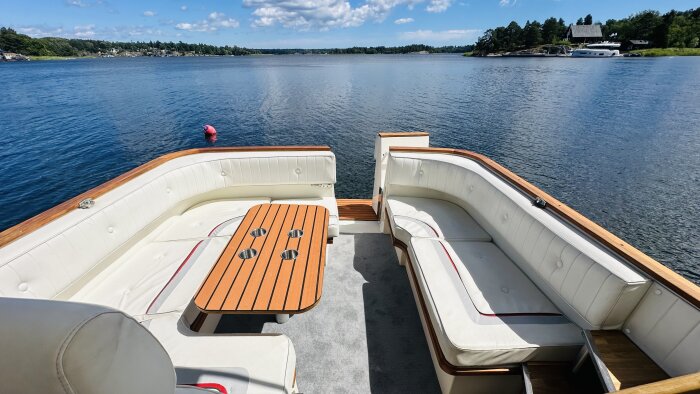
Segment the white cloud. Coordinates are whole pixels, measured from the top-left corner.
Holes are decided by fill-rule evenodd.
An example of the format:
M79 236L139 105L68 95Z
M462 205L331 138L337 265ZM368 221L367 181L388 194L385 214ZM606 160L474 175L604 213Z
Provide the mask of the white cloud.
M207 19L195 22L188 23L186 22L176 24L175 28L180 30L200 32L213 32L222 29L230 29L239 27L239 22L235 19L226 17L225 13L213 12L208 15Z
M514 6L517 2L517 0L500 0L499 2L499 6L503 7Z
M317 29L322 30L359 26L370 20L381 22L388 16L392 9L400 5L406 5L410 8L423 0L366 0L364 4L354 7L346 0L243 0L243 6L254 9L253 14L253 27L264 27L278 25L288 28L303 30Z
M90 6L90 4L85 2L81 0L67 0L65 1L66 5L82 8L84 8Z
M19 33L27 35L31 37L61 37L64 35L64 31L62 27L54 28L43 26L28 26L26 27L19 27L15 29Z
M414 22L414 19L412 18L402 18L394 20L396 21L393 22L398 25L400 24L404 24Z
M16 28L18 32L34 37L51 37L74 38L90 39L96 36L95 26L93 23L88 25L77 25L72 28L74 29L65 29L62 27L50 27L41 25L20 27Z
M162 30L150 27L138 26L122 26L102 28L98 28L93 23L88 25L77 25L72 28L54 27L41 25L18 27L14 29L19 32L34 37L54 37L86 39L128 40L137 37L155 37L164 35Z
M81 8L85 8L100 5L107 5L106 1L104 0L65 0L65 4L69 6Z
M90 24L88 25L82 25L74 26L73 32L73 36L77 38L81 38L88 39L93 38L96 34L95 30L95 26L94 24Z
M403 32L399 34L399 39L403 41L409 41L413 43L438 43L453 42L461 44L471 43L477 39L481 31L477 29L453 29L451 30L438 31L428 30L422 30Z
M426 6L426 11L433 13L440 13L445 11L451 6L452 2L452 0L431 0L427 7Z
M152 17L156 15L156 12L148 10L143 12L143 16L150 17Z
M185 11L189 8L185 5L182 5L180 8L181 11Z

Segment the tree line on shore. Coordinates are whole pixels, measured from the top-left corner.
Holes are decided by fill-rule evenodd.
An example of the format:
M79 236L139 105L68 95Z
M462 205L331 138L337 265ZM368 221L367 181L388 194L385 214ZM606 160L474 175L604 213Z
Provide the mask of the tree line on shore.
M686 11L670 11L662 15L660 12L651 10L643 11L620 20L610 19L604 23L596 22L601 25L601 29L604 39L619 41L638 40L645 40L650 42L650 46L658 48L674 47L679 48L695 48L700 46L700 7ZM537 21L528 21L521 27L515 20L508 25L486 30L475 45L474 52L478 54L484 54L509 51L535 47L546 44L569 44L565 39L568 28L563 19L551 17L541 23ZM593 25L593 18L590 14L577 20L576 25Z
M472 45L436 47L418 44L394 47L383 46L321 49L252 49L235 46L218 46L203 44L196 44L154 41L144 42L114 42L99 40L71 39L52 37L34 38L21 34L10 28L2 27L0 31L0 49L11 52L32 56L63 56L68 57L104 54L118 54L128 53L140 55L188 54L195 55L225 55L288 54L402 54L419 52L438 53L461 53L472 50Z

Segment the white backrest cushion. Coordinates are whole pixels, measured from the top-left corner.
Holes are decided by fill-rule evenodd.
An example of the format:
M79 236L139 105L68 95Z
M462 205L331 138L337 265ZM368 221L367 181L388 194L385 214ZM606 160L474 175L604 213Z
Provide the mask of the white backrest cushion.
M698 354L698 344L700 344L700 310L661 285L655 282L625 324L624 331L637 345L671 376L677 376L700 371L700 354Z
M492 236L493 240L546 295L574 322L586 329L619 328L639 301L650 284L649 280L614 256L604 248L547 211L534 207L526 196L476 162L464 157L441 154L395 153L390 154L385 189L388 195L438 196L461 206Z
M56 301L4 298L0 298L0 382L0 391L10 393L150 393L174 393L176 376L168 354L150 332L132 318L118 311L94 305Z
M274 191L281 185L297 189L301 185L335 184L336 179L335 156L329 151L311 151L281 152L225 152L194 154L173 159L151 170L97 198L93 207L85 210L76 209L0 249L0 296L28 298L53 298L97 265L100 261L126 243L140 231L184 201L198 202L196 197L223 190L235 197L240 189L264 186ZM329 188L313 188L325 191Z

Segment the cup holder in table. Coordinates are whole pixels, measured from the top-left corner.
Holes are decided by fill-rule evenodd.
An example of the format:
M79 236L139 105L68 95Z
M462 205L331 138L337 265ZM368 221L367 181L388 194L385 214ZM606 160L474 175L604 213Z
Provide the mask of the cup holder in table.
M247 249L243 250L238 254L239 258L244 259L250 259L255 257L258 253L258 251L254 249L250 248L251 249Z
M253 237L260 237L266 235L267 231L266 229L262 228L256 228L251 231L250 234Z
M303 230L299 229L293 229L288 232L288 236L291 238L300 238L302 237L304 233Z
M281 254L282 259L285 260L292 260L296 259L299 253L297 250L291 249L286 249L288 250L284 250Z

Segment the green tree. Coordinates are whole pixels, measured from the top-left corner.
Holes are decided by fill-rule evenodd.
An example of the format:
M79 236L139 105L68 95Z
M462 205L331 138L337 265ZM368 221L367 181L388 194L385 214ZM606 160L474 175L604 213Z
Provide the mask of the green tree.
M523 36L523 31L517 22L513 21L505 28L506 44L506 50L513 50L522 47L524 43Z
M591 14L589 14L585 16L583 23L585 25L592 25L593 23L593 18Z
M523 29L523 39L525 47L533 47L542 44L543 40L542 33L542 26L539 22L535 21L531 22L527 21Z

